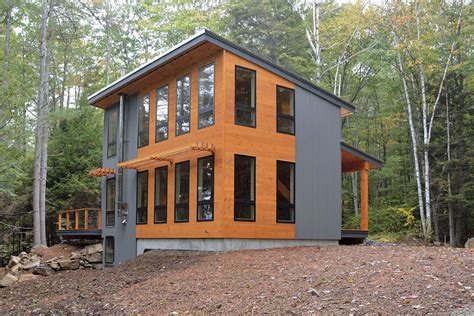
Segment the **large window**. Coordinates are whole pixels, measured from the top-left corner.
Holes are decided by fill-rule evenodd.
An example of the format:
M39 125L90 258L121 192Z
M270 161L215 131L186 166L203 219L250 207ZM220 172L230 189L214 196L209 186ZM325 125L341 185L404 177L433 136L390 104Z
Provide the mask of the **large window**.
M189 222L189 200L190 164L189 160L184 162L178 163L175 166L175 222Z
M294 90L287 88L277 86L277 131L281 133L291 134L294 135L295 133L295 129L294 96Z
M136 210L136 224L147 224L147 216L148 194L148 171L137 172L137 187Z
M164 166L155 169L155 194L154 219L154 223L166 223L167 219L167 201L168 167Z
M115 222L115 197L116 187L115 178L110 178L106 180L106 226L114 226Z
M168 86L164 86L158 89L157 88L156 103L156 126L155 141L158 142L168 139Z
M116 155L117 151L117 139L118 117L119 111L118 107L114 107L108 111L107 120L108 118L107 139L107 157L111 157Z
M141 97L139 102L138 115L138 148L143 147L148 145L149 139L149 103L150 99L149 95L144 95L146 96Z
M106 236L105 239L105 263L109 264L113 264L114 262L114 256L115 250L114 237L112 236Z
M187 75L177 80L176 85L176 136L180 135L185 134L190 132L190 114L191 108L190 79L190 75Z
M198 127L203 128L214 124L214 64L211 64L204 67L199 70L199 80L198 89L199 93L198 100Z
M197 192L197 221L212 221L214 213L214 156L209 156L202 158L198 159L198 169Z
M255 70L245 68L236 66L235 71L235 124L253 127L256 127L256 74Z
M294 223L295 221L295 164L289 162L277 161L277 222Z
M234 170L234 219L241 221L255 221L255 167L256 161L255 157L251 157L239 155L235 155Z

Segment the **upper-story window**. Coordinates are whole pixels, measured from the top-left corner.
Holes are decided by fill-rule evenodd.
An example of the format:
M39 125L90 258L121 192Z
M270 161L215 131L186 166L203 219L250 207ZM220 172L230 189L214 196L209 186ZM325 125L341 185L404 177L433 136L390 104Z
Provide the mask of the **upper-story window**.
M295 115L294 94L294 90L285 87L277 86L277 132L295 135Z
M136 193L137 191L136 202L136 224L147 224L147 217L148 195L148 171L137 172L137 186Z
M294 223L295 221L295 164L290 162L277 161L277 222Z
M214 64L211 64L199 69L199 79L198 90L199 94L198 99L198 128L203 128L214 124Z
M257 71L237 66L235 68L235 124L252 127L256 127L256 72Z
M156 126L155 141L158 142L168 139L168 87L167 85L157 89L156 102Z
M108 120L107 129L107 157L111 157L116 155L117 151L117 139L118 117L118 107L114 107L108 111L107 120Z
M190 132L190 114L191 108L190 79L191 79L190 75L186 75L176 81L176 136L182 135Z
M150 98L149 94L148 94L140 98L139 102L138 113L138 148L143 147L148 145L149 141L149 110Z

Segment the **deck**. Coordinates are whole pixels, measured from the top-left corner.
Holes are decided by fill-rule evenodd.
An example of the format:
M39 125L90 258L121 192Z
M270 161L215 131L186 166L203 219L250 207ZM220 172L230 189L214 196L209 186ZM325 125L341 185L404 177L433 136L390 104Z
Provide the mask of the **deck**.
M58 214L58 221L57 234L62 240L79 239L98 239L102 238L101 208L82 208L80 209L73 209L60 211Z

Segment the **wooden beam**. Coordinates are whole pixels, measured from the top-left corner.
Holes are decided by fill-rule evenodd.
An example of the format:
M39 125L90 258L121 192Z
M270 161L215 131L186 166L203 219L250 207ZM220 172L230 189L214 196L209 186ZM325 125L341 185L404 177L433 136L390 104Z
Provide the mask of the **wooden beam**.
M342 166L342 171L343 173L348 172L360 171L364 169L367 162L363 161L356 161L358 162L344 163L343 161Z
M87 207L84 211L84 229L86 229L87 231L88 227L88 210Z
M368 230L368 178L368 174L369 166L368 162L364 162L364 168L359 172L360 174L360 183L361 205L361 216L360 229L363 230Z
M68 210L66 213L66 230L69 230L70 228L70 214Z
M97 212L97 229L101 229L101 209L98 209Z
M61 230L62 228L62 212L58 212L58 230Z
M75 229L78 230L79 228L79 212L77 209L74 213L75 217Z

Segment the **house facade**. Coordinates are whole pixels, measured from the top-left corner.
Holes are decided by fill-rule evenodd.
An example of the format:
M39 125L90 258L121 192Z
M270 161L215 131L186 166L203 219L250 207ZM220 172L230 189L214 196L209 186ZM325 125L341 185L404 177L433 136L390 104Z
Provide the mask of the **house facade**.
M102 176L102 202L100 216L100 233L104 241L105 263L118 264L150 249L226 250L235 249L337 244L345 232L341 231L341 173L357 171L361 173L361 202L362 216L360 229L349 234L366 234L368 230L368 170L382 166L380 161L341 141L341 117L353 113L355 107L265 59L206 30L194 36L145 65L133 71L89 97L89 104L104 110L104 135L102 167L92 171L92 175Z

